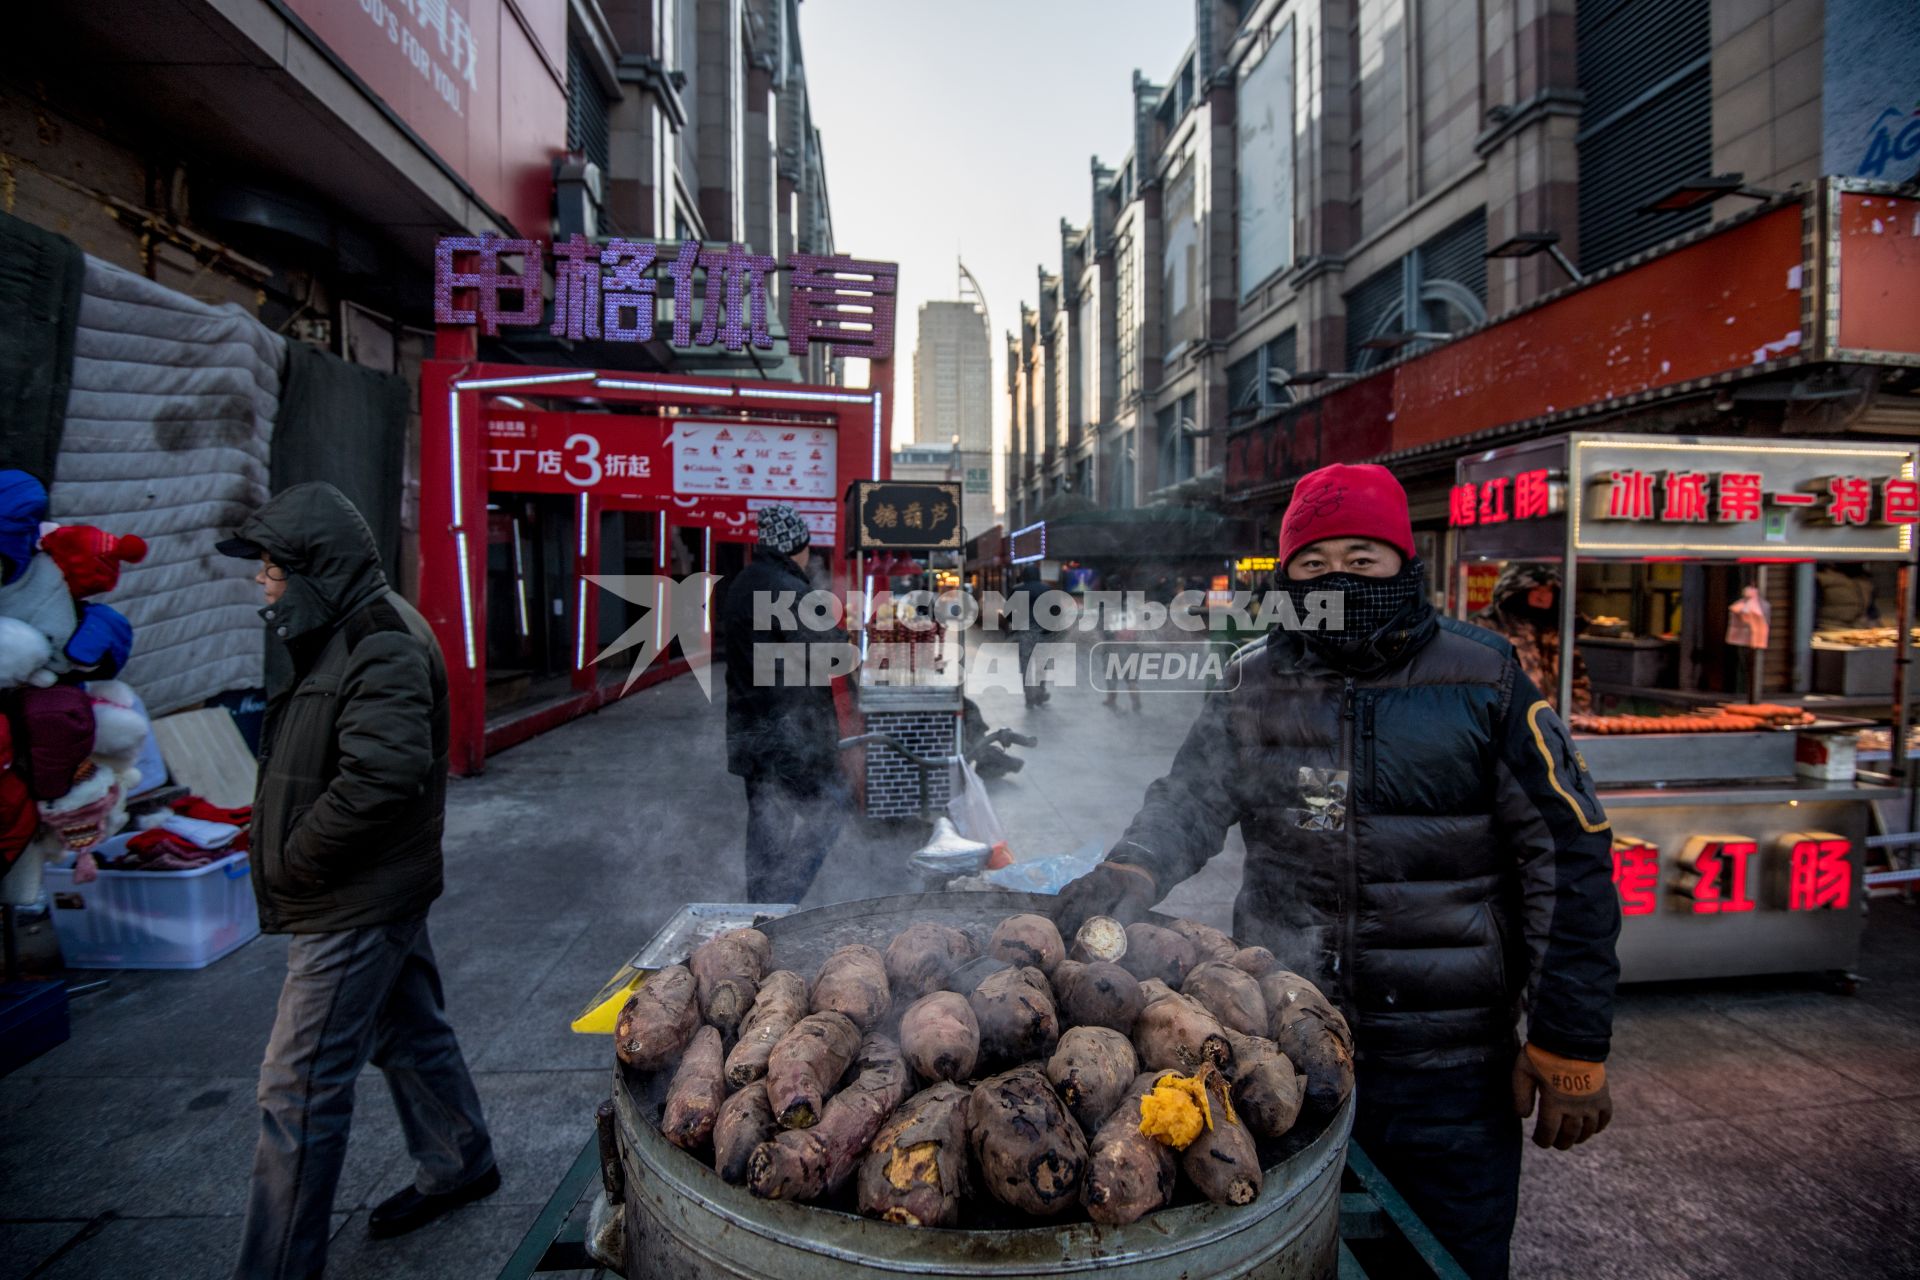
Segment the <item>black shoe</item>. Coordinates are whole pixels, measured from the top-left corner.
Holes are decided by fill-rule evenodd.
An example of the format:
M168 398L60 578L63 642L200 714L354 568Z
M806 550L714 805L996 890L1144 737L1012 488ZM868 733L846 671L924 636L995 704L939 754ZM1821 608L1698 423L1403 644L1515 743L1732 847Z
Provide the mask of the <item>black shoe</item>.
M368 1237L376 1239L391 1238L411 1232L452 1210L490 1195L499 1189L501 1180L496 1166L461 1187L447 1193L425 1194L410 1186L383 1201L371 1211L368 1224Z

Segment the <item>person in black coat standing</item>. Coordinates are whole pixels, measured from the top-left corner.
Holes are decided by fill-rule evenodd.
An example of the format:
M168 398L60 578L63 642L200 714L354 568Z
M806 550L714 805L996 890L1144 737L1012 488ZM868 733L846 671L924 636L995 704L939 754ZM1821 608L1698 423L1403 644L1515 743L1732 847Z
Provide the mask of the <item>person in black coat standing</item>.
M745 781L748 806L745 861L748 900L757 903L798 903L812 886L843 825L851 797L840 770L838 725L829 675L850 652L845 632L802 604L813 587L806 572L811 556L809 531L797 510L775 503L759 511L758 540L750 563L729 584L721 612L720 634L726 666L728 770Z
M1384 467L1331 465L1298 482L1280 533L1281 584L1303 621L1334 598L1344 606L1336 629L1281 630L1240 650L1179 751L1105 861L1063 890L1059 916L1070 929L1088 914L1135 916L1219 853L1229 827L1240 825L1247 850L1234 934L1320 982L1351 1024L1356 1051L1354 1136L1475 1280L1506 1276L1521 1166L1521 1119L1539 1106L1533 1142L1565 1150L1601 1131L1613 1113L1606 1080L1621 915L1612 881L1610 825L1566 728L1500 636L1435 614L1414 548L1406 494ZM1524 1009L1525 1044L1515 1032Z

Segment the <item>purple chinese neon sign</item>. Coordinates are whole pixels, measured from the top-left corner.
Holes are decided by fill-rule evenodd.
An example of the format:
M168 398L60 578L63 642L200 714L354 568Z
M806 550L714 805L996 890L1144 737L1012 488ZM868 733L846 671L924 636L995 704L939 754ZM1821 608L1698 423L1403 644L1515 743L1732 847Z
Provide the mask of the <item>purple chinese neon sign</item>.
M769 284L781 265L771 256L751 253L743 245L704 246L696 240L667 244L619 239L596 244L577 234L552 245L550 264L555 286L549 333L575 341L645 342L654 339L658 299L672 300L668 342L677 349L719 345L732 352L775 347L769 321ZM898 265L835 255L793 254L787 260L787 343L792 354L804 354L815 341L831 344L837 356L884 359L892 356ZM435 319L443 325L476 325L490 337L506 328L539 326L544 318L542 278L549 261L541 241L487 236L441 238L435 256ZM702 305L696 318L694 298L698 276L704 276Z

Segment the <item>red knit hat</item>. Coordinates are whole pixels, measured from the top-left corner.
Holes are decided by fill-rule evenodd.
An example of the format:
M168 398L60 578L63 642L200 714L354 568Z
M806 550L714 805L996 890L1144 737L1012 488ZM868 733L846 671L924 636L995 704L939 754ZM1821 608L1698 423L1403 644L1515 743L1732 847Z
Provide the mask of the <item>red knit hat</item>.
M1279 558L1282 569L1308 545L1331 538L1368 538L1394 546L1406 560L1415 557L1407 496L1402 486L1385 467L1373 464L1333 464L1309 473L1296 484L1280 531Z
M41 548L54 559L66 579L70 593L77 598L110 592L118 583L121 563L137 563L145 558L149 545L138 535L113 535L90 525L70 525L57 528L41 536Z

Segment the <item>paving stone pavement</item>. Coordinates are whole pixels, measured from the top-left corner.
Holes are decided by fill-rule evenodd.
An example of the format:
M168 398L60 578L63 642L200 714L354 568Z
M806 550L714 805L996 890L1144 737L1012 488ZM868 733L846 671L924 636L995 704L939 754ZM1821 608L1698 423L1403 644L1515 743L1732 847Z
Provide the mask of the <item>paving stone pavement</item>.
M399 1241L367 1240L366 1209L410 1179L396 1118L375 1071L367 1073L337 1204L332 1277L492 1277L589 1135L591 1106L607 1089L608 1041L570 1033L568 1018L683 902L739 900L744 809L740 784L725 773L721 714L684 678L663 684L495 758L484 777L455 783L449 805L447 892L430 917L451 1011L493 1127L505 1183L498 1194ZM1514 1266L1519 1278L1913 1275L1920 1234L1908 1204L1920 1180L1920 913L1897 903L1875 903L1862 969L1870 981L1850 1000L1802 979L1641 987L1621 994L1612 1078L1619 1113L1607 1135L1571 1153L1528 1151ZM256 1118L253 1087L284 965L285 942L263 937L199 973L117 973L107 988L74 999L73 1040L0 1081L0 1277L225 1277L234 1257ZM1111 842L1176 749L1196 708L1188 696L1144 694L1141 710L1106 708L1095 691L1062 688L1046 706L1028 711L1016 692L983 687L977 698L987 722L1039 735L1023 773L989 784L1022 859ZM815 900L907 890L911 830L849 831ZM1165 908L1226 927L1244 853L1236 835L1199 876L1171 890Z

